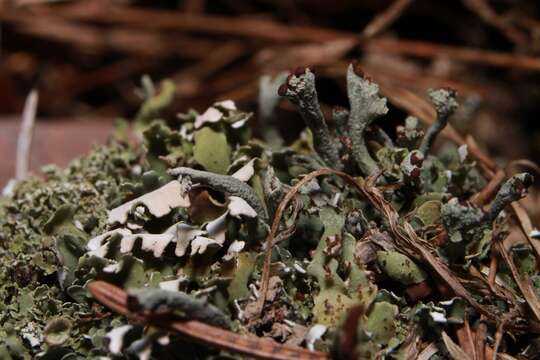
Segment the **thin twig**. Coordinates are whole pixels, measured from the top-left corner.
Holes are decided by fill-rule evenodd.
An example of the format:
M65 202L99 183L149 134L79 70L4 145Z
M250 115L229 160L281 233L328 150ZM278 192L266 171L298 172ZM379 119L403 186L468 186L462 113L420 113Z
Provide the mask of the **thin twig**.
M26 177L28 173L30 161L30 155L36 114L38 102L38 92L34 88L29 94L25 102L17 144L16 165L15 176L16 180L20 180Z
M398 19L407 8L411 3L412 5L413 0L395 0L387 9L372 19L364 29L362 33L362 37L366 39L373 37L378 34L382 32Z

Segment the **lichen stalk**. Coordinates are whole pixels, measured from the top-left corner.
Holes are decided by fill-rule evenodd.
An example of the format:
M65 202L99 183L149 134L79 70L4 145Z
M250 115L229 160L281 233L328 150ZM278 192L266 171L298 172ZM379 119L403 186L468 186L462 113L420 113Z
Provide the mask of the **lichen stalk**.
M368 150L365 139L365 132L368 126L378 117L387 113L386 98L379 96L379 87L363 74L357 66L351 64L348 69L347 76L347 88L350 107L350 113L348 122L352 148L352 157L363 174L367 176L376 174L379 170L379 166L371 156Z
M513 176L504 183L499 190L493 202L488 211L485 215L483 220L491 222L495 220L502 210L511 203L525 197L528 193L528 189L532 184L534 180L533 176L525 172Z
M321 110L315 86L315 75L311 72L309 68L297 68L294 73L290 75L278 91L279 95L287 97L292 103L298 106L302 118L313 134L313 143L314 149L323 160L327 166L339 170L343 170L343 164L340 158L338 143L331 135Z
M337 135L341 137L348 136L348 130L349 132L348 126L349 110L343 107L339 106L335 106L332 110L332 118Z
M455 99L456 97L456 91L449 89L440 89L438 90L430 90L429 95L437 113L437 117L436 121L427 131L420 145L419 150L426 156L437 136L446 126L449 118L457 108L458 104Z

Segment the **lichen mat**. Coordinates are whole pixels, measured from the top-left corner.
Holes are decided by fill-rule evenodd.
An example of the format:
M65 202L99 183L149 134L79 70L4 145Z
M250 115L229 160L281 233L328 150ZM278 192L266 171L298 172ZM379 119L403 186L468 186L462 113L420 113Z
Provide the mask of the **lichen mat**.
M459 94L447 88L429 91L436 118L426 129L416 117L408 116L394 129L382 125L390 107L377 84L351 63L346 78L349 108L337 107L331 111L332 120L327 120L320 106L312 70L300 67L288 75L261 84L261 117L241 111L232 100L217 102L205 111L170 115L175 86L166 80L158 91L150 92L131 125L142 143L128 144L126 127L120 127L111 143L70 164L66 169L46 167L43 178L32 177L18 181L0 201L0 252L4 265L0 270L0 295L7 299L0 309L0 357L8 359L99 359L103 357L151 359L187 358L194 359L253 357L269 359L303 359L442 358L503 353L506 357L526 353L540 332L540 284L538 235L518 201L526 196L535 179L528 172L505 174L471 142L456 144L440 141L458 107ZM293 102L306 126L288 146L276 131L276 107L282 96Z

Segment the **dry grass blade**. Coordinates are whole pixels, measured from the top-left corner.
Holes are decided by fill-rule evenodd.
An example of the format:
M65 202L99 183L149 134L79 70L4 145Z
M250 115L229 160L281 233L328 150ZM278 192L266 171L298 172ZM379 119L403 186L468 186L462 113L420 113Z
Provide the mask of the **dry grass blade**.
M334 64L346 55L357 43L357 39L353 38L345 38L341 39L337 39L320 43L312 43L297 45L291 45L283 47L269 48L264 48L255 55L254 62L261 65L266 73L278 72L290 67L290 64L309 64L310 67L315 66Z
M224 68L246 54L246 48L240 43L235 41L231 41L216 47L215 51L221 55L217 57L208 57L204 58L193 65L184 68L180 71L170 77L177 85L176 93L182 96L193 96L200 92L203 87L204 81L211 75Z
M191 59L205 58L217 46L218 42L180 35L170 35L151 30L129 29L118 27L112 27L105 29L101 29L95 26L66 20L53 14L44 14L39 17L16 13L0 13L0 20L15 24L19 32L36 37L72 45L78 47L85 52L103 53L109 51L117 51L147 57L162 57L172 55L177 55Z
M89 7L75 4L61 7L53 7L44 6L33 8L33 13L37 15L50 15L72 20L88 20L101 23L134 26L141 28L168 30L175 30L263 39L278 42L310 42L319 43L339 39L351 39L357 37L354 33L310 26L291 26L265 20L244 18L240 19L234 19L222 16L140 9L125 6ZM404 40L382 39L377 38L368 40L363 46L369 51L379 51L432 58L440 56L446 56L455 60L486 65L516 68L536 71L540 70L540 59L530 56L443 45L418 41ZM6 19L13 15L9 14L0 17Z
M34 125L38 102L38 95L37 90L32 90L29 94L26 100L22 116L21 126L17 143L16 164L15 179L20 180L27 176L30 162L30 156Z
M319 352L313 352L302 348L278 344L273 341L250 336L237 334L223 329L211 326L199 321L191 320L185 320L168 315L165 317L131 312L127 306L128 293L122 289L104 281L93 281L86 286L95 299L115 311L135 321L146 323L158 328L175 333L196 342L258 359L275 359L288 360L292 359L309 360L323 360L329 358L327 354Z

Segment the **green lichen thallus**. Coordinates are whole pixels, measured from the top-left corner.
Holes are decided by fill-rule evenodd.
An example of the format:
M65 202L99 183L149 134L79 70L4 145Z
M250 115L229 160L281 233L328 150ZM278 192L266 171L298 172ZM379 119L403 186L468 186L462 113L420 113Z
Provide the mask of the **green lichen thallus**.
M458 95L450 89L430 90L429 95L437 116L428 128L412 115L404 118L393 132L383 125L390 106L376 83L352 63L345 74L348 107L334 107L327 122L317 96L314 71L300 67L287 76L276 94L269 94L279 80L261 80L261 117L241 111L230 99L218 102L202 112L192 110L172 117L169 110L174 98L174 83L166 81L156 88L146 77L143 83L145 100L133 123L142 145L127 145L125 127L118 127L116 140L71 163L67 168L46 167L44 178L31 177L20 182L0 200L0 294L5 300L0 307L0 357L9 359L133 357L158 359L173 355L180 358L235 357L221 348L270 359L273 354L339 359L406 358L435 353L434 358L460 357L465 334L475 334L477 347L492 355L496 352L531 358L540 340L540 305L536 295L540 287L536 234L520 239L510 209L517 212L524 230L530 226L516 202L525 196L534 179L527 173L493 177L476 150L438 140L457 106ZM273 126L278 95L294 103L306 128L288 147L275 130L268 133L264 142L253 137L251 124L257 121L263 130ZM102 290L114 287L124 302L121 313L131 312L138 323L108 310L92 297L87 285L106 303ZM203 345L183 338L181 321L194 320L201 328L213 328L217 338L197 334ZM229 332L265 338L264 347L252 352L247 339L237 348L223 341L240 341Z

